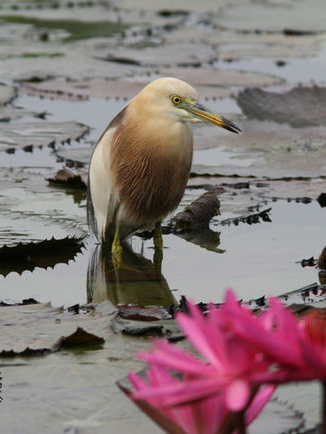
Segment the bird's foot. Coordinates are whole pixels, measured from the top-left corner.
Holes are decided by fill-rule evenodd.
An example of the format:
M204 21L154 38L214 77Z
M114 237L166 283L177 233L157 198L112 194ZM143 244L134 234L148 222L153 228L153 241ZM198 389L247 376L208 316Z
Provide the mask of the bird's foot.
M122 258L122 250L119 252L112 252L112 261L113 265L116 270L121 268L122 266L123 261Z
M119 231L119 227L118 225L116 231L115 235L111 248L112 257L112 261L114 265L115 268L120 268L122 264L122 247L120 242Z
M118 240L114 240L111 250L112 256L112 262L114 266L115 269L120 268L121 268L122 264L122 247L120 243L119 238Z

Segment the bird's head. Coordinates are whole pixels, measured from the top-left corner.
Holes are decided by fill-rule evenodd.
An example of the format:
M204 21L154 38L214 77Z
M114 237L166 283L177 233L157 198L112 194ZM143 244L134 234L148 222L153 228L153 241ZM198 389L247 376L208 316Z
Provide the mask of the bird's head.
M167 77L155 80L145 87L139 95L146 100L146 106L150 109L151 113L155 112L156 116L167 116L177 121L186 122L208 122L238 134L241 130L235 124L219 114L213 112L198 102L198 96L196 90L184 81L174 78Z

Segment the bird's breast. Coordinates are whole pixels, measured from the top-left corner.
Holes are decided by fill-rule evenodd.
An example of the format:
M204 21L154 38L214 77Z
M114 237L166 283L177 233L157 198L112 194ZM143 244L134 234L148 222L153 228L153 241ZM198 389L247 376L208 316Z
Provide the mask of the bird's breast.
M114 146L111 150L112 152L111 167L114 172L115 184L119 195L120 205L120 220L134 224L150 224L163 218L178 205L183 195L188 179L192 160L193 144L191 127L184 123L178 122L167 125L162 122L157 122L146 127L134 126L132 131L119 128L115 132Z

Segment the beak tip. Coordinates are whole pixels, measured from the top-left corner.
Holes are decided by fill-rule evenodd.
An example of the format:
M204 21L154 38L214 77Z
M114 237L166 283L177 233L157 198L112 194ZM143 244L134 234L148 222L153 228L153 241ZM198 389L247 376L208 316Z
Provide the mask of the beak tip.
M234 124L229 122L230 123L226 123L223 127L231 132L232 132L236 134L238 134L242 132L242 131L239 127Z
M242 130L235 124L227 119L223 117L222 116L222 120L224 124L223 127L224 128L234 133L238 134L242 132Z

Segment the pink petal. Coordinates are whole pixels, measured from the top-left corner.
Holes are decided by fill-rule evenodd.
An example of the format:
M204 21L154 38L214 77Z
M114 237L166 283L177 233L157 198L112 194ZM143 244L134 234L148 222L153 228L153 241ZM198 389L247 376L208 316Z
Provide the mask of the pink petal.
M135 372L131 371L130 371L128 375L129 380L133 387L137 390L141 390L145 388L145 389L149 387L147 383L140 377Z
M221 364L219 358L220 347L218 345L218 338L217 334L218 330L210 326L208 319L205 319L199 308L192 303L188 302L187 304L190 315L179 313L176 317L177 322L193 346L209 361L218 368Z
M250 391L249 382L239 379L232 382L225 388L225 392L224 394L226 407L231 411L237 412L243 410L247 404L249 399L251 390Z
M138 357L150 363L158 364L180 372L185 372L197 375L199 374L212 374L212 368L200 361L190 354L176 347L176 345L173 349L171 344L166 344L168 345L164 351L159 349L155 350L151 353L141 353L137 354Z
M162 406L169 408L178 405L191 402L199 399L208 397L214 394L218 394L222 391L221 387L224 385L210 378L206 379L201 379L185 382L181 382L178 384L167 385L156 388L155 387L141 390L134 393L134 399L141 399L150 400L155 398L162 400Z

